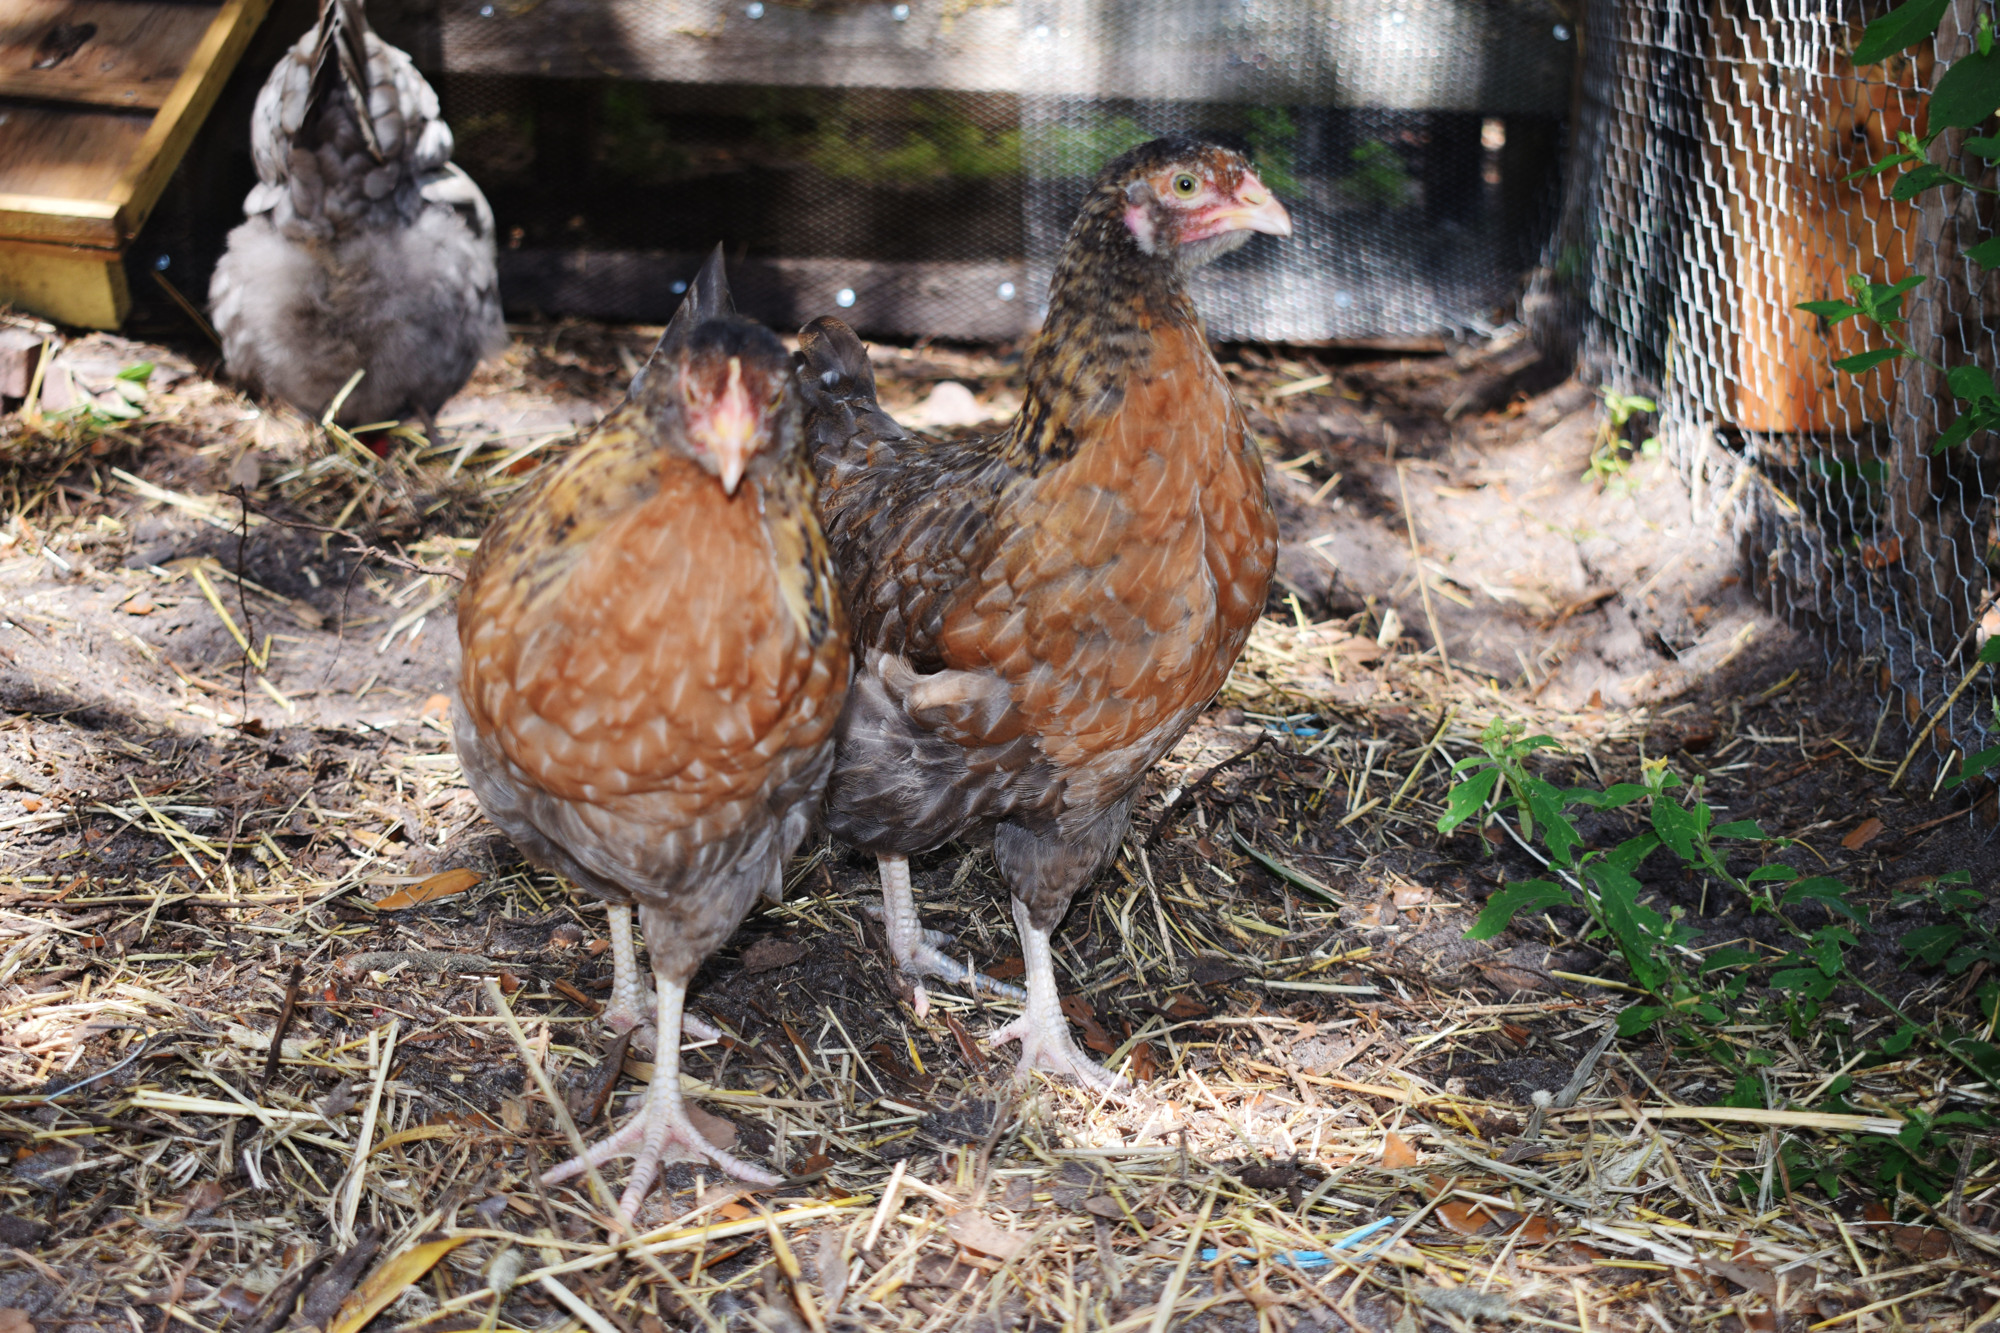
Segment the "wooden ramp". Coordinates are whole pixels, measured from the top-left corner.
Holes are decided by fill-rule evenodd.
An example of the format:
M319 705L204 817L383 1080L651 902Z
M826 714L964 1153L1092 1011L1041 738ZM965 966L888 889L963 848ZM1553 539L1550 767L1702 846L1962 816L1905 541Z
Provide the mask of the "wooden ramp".
M8 0L0 6L0 303L71 325L112 329L121 323L131 303L122 262L125 247L141 228L272 0Z

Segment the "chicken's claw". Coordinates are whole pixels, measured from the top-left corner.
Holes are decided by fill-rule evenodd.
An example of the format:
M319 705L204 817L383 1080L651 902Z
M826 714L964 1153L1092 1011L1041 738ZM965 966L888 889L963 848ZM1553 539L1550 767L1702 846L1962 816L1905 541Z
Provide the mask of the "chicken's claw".
M1025 990L987 976L944 953L940 947L953 941L949 934L923 928L917 915L905 857L879 857L884 894L882 905L864 904L864 910L882 920L893 960L914 989L913 1008L920 1020L928 1013L928 995L920 979L931 977L1021 1002L1026 1000Z
M760 1186L780 1184L782 1178L727 1153L710 1144L693 1125L680 1092L677 1046L659 1055L644 1107L625 1127L543 1175L543 1184L554 1185L625 1154L636 1158L618 1209L628 1224L633 1221L662 1164L686 1160L706 1162L733 1177ZM656 1029L681 1026L683 987L664 983L659 987Z
M1023 947L1028 987L1023 1014L987 1037L989 1046L1015 1039L1020 1045L1019 1073L1037 1070L1068 1076L1101 1093L1128 1101L1132 1087L1128 1081L1099 1065L1076 1048L1063 1015L1055 980L1049 931L1035 927L1027 908L1016 898L1011 906Z
M1017 1069L1023 1077L1032 1070L1067 1076L1096 1091L1124 1100L1130 1096L1131 1083L1100 1065L1077 1048L1059 1016L1053 1030L1034 1021L1028 1012L986 1037L987 1045L997 1045L1013 1039L1020 1043L1021 1054Z

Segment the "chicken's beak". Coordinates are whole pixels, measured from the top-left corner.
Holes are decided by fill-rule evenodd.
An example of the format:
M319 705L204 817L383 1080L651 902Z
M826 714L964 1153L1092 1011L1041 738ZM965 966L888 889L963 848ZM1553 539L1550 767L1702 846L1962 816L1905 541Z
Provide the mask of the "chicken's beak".
M1227 229L1242 229L1284 237L1292 236L1293 228L1288 212L1253 172L1245 171L1236 196L1236 208L1222 210L1228 219Z
M729 359L729 379L707 419L704 443L716 461L718 475L726 493L733 496L757 446L762 427L761 414L742 382L740 358Z

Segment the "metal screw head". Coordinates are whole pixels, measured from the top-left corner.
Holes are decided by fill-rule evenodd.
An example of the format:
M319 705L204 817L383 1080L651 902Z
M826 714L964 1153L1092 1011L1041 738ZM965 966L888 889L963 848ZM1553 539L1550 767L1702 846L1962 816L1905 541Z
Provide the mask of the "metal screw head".
M1049 29L1047 24L1038 24L1031 30L1031 36L1037 40L1044 40L1048 38L1049 34Z
M495 9L493 5L488 4L480 7L479 13L481 17L493 17L495 13Z
M1570 39L1571 31L1568 25L1559 23L1553 26L1552 35L1556 41L1565 42Z
M680 295L686 292L688 285L687 281L679 280L675 280L670 283L670 292L676 295Z
M171 260L170 255L162 253L158 256L153 264L157 271L165 271L170 268Z
M903 3L899 3L891 6L890 13L893 21L900 23L908 21L910 14L910 5Z
M765 7L761 0L753 0L743 8L746 17L752 20L757 20L763 18L765 11Z
M998 297L1003 301L1012 301L1016 295L1016 288L1013 282L1002 282L998 288Z
M856 294L852 288L842 288L835 295L835 302L837 306L844 309L852 307L856 300Z

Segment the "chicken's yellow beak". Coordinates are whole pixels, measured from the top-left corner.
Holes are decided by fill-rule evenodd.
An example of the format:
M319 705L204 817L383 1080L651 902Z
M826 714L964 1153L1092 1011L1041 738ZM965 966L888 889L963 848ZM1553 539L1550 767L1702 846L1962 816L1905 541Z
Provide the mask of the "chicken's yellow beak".
M1214 215L1218 222L1215 231L1246 230L1284 237L1291 236L1293 228L1288 212L1253 172L1245 171L1233 204L1217 209Z
M743 384L741 358L731 357L728 364L728 381L706 419L703 443L717 462L717 473L726 493L733 496L747 467L748 461L757 448L762 428L762 414Z

